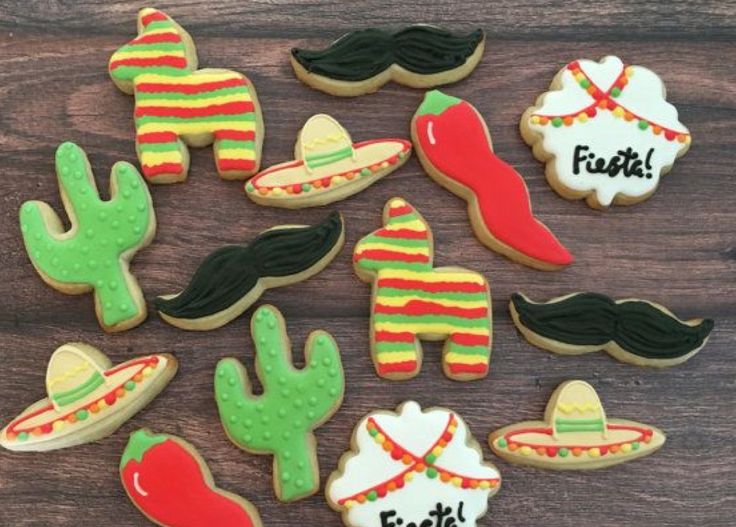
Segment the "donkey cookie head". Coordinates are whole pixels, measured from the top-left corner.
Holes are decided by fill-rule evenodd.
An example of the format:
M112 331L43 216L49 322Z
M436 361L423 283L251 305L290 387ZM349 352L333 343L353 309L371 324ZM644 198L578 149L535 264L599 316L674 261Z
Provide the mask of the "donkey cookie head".
M197 69L197 56L193 41L186 31L167 15L161 11L151 8L143 8L138 15L138 36L120 48L110 57L109 72L114 82L123 92L133 94L136 77L145 74L153 74L169 77L184 76Z
M425 220L409 203L400 198L391 198L384 207L383 216L383 227L362 238L355 246L353 258L357 274L368 281L376 272L386 269L421 272L431 271L432 267L432 250L433 246L432 235Z

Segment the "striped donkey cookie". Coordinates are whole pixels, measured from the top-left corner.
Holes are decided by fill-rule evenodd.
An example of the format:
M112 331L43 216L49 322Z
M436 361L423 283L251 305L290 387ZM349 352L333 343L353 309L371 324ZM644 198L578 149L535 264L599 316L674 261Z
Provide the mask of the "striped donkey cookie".
M201 147L213 144L217 170L222 179L246 179L259 171L264 126L254 86L240 73L224 69L199 69L196 49L191 36L169 16L156 9L144 8L138 14L138 36L115 52L109 61L109 72L118 89L135 96L136 149L144 174L150 183L171 183L186 180L189 166L188 146Z
M404 380L416 376L421 368L422 356L421 340L444 340L443 369L448 378L461 381L478 379L487 376L491 351L492 316L489 285L482 274L459 267L433 268L433 243L432 234L425 220L412 206L402 199L393 197L385 206L383 216L384 227L362 238L354 249L354 265L356 273L362 280L373 284L373 295L371 321L371 339L372 355L378 376L393 380Z

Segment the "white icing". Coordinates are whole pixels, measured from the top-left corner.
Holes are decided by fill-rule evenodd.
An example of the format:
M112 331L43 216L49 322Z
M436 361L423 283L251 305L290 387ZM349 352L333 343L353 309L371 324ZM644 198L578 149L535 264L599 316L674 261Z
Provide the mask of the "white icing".
M368 432L366 425L369 418L374 418L376 422L398 445L417 456L423 456L441 436L447 425L451 412L445 409L431 409L424 413L416 402L411 401L402 405L397 413L375 412L362 419L356 428L355 445L357 452L347 460L339 477L332 479L327 489L327 497L333 505L338 506L338 502L396 477L408 468L399 460L394 460ZM381 527L380 514L392 510L397 514L391 519L402 518L404 526L414 521L419 526L422 521L432 517L427 514L441 502L445 507L451 507L455 516L461 502L465 522L457 525L472 527L486 511L488 497L498 488L480 489L465 489L441 481L439 477L431 479L424 473L414 473L413 479L405 483L404 487L372 502L358 503L349 508L346 515L348 523L355 527ZM436 461L436 467L470 478L485 479L500 479L498 471L491 465L484 462L479 452L467 444L472 439L465 423L460 417L454 414L458 421L457 428L452 440L446 447Z
M663 132L656 136L651 129L639 130L637 118L630 121L614 116L611 111L598 109L596 115L585 122L575 121L572 125L555 127L550 123L545 125L528 123L532 130L543 135L543 149L554 156L554 170L560 183L570 189L581 192L595 191L598 203L609 206L618 193L634 198L646 195L656 188L663 168L670 166L687 145L676 140L668 141ZM629 81L614 101L633 114L650 122L681 134L689 134L688 130L678 119L677 109L666 101L665 88L660 78L649 69L639 66L632 66ZM578 175L573 173L574 150L577 145L588 146L594 155L607 161L630 146L642 161L651 149L651 169L644 172L651 173L651 178L633 176L627 177L620 173L613 178L607 174L589 173L581 163ZM566 66L561 75L561 89L545 93L541 105L533 115L552 116L578 114L596 101L581 86ZM623 71L624 65L618 57L607 56L600 63L588 60L578 60L581 70L603 91L609 90Z

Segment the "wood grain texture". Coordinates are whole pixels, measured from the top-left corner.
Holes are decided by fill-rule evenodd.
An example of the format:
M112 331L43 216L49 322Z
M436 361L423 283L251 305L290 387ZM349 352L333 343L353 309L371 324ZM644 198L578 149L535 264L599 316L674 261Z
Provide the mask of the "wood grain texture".
M342 410L317 432L323 482L347 447L354 423L372 408L392 408L406 399L452 408L462 414L505 480L481 526L728 526L736 516L736 450L732 432L736 426L736 306L736 225L734 164L736 113L736 5L732 0L563 2L513 0L449 2L366 0L354 2L193 1L158 3L193 34L203 65L244 71L257 87L266 122L264 167L290 158L298 129L311 114L323 111L336 116L357 140L383 136L409 137L408 123L423 93L389 84L377 94L349 100L329 97L295 80L286 55L293 45L320 47L347 30L372 24L397 28L409 22L432 22L460 30L482 25L488 36L486 56L472 76L447 90L472 102L488 121L497 153L525 175L537 214L578 258L574 265L563 272L545 273L519 266L485 249L471 234L463 202L426 178L415 159L368 190L338 205L347 220L347 247L325 272L302 284L267 292L262 299L282 309L296 351L313 328L329 329L342 349L348 387ZM0 452L0 526L144 526L148 523L125 497L116 469L129 433L142 426L184 437L201 450L220 487L247 496L260 510L266 526L340 525L340 517L328 508L322 494L288 506L276 502L271 487L271 457L246 455L227 440L219 424L212 388L213 367L221 357L238 356L252 371L254 350L247 330L251 311L224 328L208 333L186 333L165 324L153 313L142 326L119 335L103 335L96 322L90 296L68 297L45 286L26 259L16 214L24 199L41 199L62 211L52 163L55 147L64 140L74 140L87 151L100 187L106 189L111 165L118 160L134 161L132 99L116 90L105 71L110 53L133 36L138 2L77 2L19 1L0 4L0 159L4 188L0 196L0 357L0 420L5 422L43 395L44 370L51 351L64 342L79 340L98 346L116 363L146 352L173 352L182 363L176 379L154 402L111 437L95 444L43 454ZM542 168L518 135L518 119L562 65L575 58L597 58L610 53L659 72L695 143L647 203L602 213L558 197L546 184ZM438 344L428 344L420 377L400 384L379 380L372 371L368 339L369 287L353 275L350 254L356 239L379 226L382 204L395 194L409 198L428 220L436 237L436 265L458 264L483 272L491 282L495 313L492 371L487 380L466 384L450 382L440 373ZM717 320L711 341L701 353L683 366L661 371L620 364L604 353L575 357L556 356L531 347L515 331L506 308L510 293L519 290L541 300L576 290L595 290L616 297L643 297L662 303L684 318L707 316ZM151 188L160 226L154 243L135 257L132 267L148 299L182 288L202 257L223 244L245 242L264 229L280 223L314 223L325 210L290 211L256 206L243 195L241 183L219 181L210 149L194 150L188 182ZM661 427L669 437L662 451L646 459L594 473L556 473L512 466L493 456L484 441L490 431L514 421L540 418L548 397L560 381L583 378L596 386L610 415L631 418Z

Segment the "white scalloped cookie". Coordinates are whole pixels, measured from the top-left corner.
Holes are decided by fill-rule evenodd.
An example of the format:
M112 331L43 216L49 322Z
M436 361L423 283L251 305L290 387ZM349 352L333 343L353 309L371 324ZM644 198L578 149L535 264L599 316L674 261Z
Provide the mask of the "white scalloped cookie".
M590 207L604 209L613 204L629 205L645 200L656 190L661 176L671 169L675 159L685 154L691 143L690 131L679 121L677 109L666 101L666 91L662 80L652 71L641 66L627 66L616 56L607 56L600 61L576 60L565 66L554 78L549 91L539 97L535 105L527 109L521 118L520 129L524 140L532 147L536 158L546 163L547 179L556 192L567 199L585 199Z

